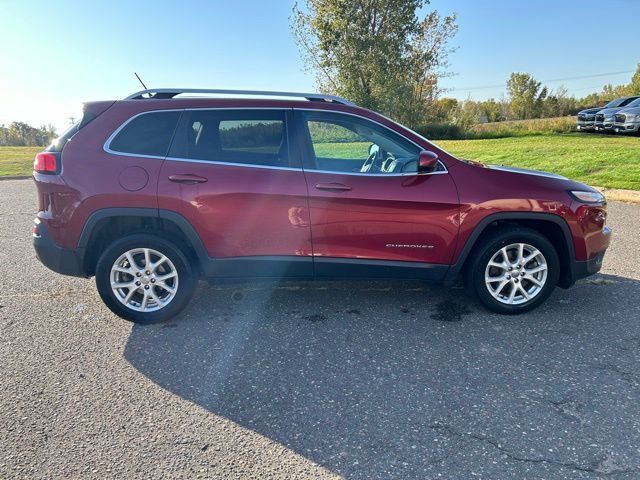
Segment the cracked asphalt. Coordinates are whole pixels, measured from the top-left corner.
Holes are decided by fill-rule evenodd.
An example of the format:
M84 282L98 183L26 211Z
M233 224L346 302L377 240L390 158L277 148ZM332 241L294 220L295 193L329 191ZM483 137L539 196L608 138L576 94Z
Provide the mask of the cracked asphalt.
M512 318L490 314L468 299L461 289L425 285L418 282L314 282L273 284L247 283L211 286L202 284L188 309L178 318L161 325L134 326L112 315L101 303L92 280L68 278L50 272L36 260L29 235L35 207L35 190L31 181L0 181L0 478L146 478L172 478L535 479L640 479L640 206L611 203L609 222L615 233L602 273L567 290L557 290L545 305L531 313Z

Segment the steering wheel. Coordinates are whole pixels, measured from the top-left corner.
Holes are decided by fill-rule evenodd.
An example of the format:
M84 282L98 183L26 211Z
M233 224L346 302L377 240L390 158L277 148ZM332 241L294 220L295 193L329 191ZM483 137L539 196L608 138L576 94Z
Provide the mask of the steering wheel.
M367 158L363 163L360 169L361 174L362 173L366 173L370 171L374 164L376 157L378 153L377 151L372 151Z

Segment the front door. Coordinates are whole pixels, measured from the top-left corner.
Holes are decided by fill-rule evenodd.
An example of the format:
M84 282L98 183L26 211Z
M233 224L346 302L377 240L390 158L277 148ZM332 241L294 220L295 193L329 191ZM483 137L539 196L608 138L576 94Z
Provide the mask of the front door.
M443 165L431 174L418 174L417 169L418 155L422 148L380 124L355 115L316 110L296 111L297 122L304 147L305 171L308 187L315 270L317 276L387 276L398 268L409 267L410 277L437 278L444 273L451 260L458 231L459 202L455 185Z
M292 110L224 109L193 109L184 112L168 156L163 165L158 186L159 208L176 211L188 220L200 237L211 260L207 273L212 276L226 277L266 276L271 277L308 276L313 274L310 228L307 204L307 190L299 158L290 157L287 122Z

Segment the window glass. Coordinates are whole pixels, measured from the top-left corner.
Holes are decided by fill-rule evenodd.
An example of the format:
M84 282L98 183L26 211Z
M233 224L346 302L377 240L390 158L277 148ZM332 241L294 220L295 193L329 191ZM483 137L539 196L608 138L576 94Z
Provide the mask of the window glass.
M179 118L181 113L179 110L172 112L156 112L146 113L138 116L125 125L125 126L110 143L109 148L114 151L133 154L164 157L166 155Z
M392 174L417 172L417 158L421 149L400 136L381 126L362 118L335 113L321 112L306 112L305 116L309 134L313 148L315 169L326 171L349 172L376 174Z
M216 161L229 163L250 164L262 166L270 166L289 167L284 112L280 111L246 110L195 110L186 112L186 138L182 138L182 145L172 149L171 155L191 159Z

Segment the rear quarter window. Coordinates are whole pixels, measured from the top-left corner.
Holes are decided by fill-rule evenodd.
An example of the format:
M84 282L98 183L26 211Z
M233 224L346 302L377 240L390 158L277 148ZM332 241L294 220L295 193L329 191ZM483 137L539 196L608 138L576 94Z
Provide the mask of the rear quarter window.
M129 121L116 134L109 144L108 149L115 152L128 154L152 156L162 157L166 156L181 113L180 111L162 112L152 112L140 114Z

